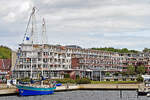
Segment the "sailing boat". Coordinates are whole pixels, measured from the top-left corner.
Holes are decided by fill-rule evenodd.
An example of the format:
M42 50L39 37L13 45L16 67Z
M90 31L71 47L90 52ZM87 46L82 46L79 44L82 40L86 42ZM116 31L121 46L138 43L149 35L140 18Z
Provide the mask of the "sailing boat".
M54 91L56 88L56 83L54 82L48 85L44 85L43 82L43 80L45 80L43 76L43 62L42 64L41 73L42 71L41 75L42 73L41 77L42 77L40 81L37 81L41 83L40 84L36 84L38 83L33 80L32 79L32 59L33 57L32 56L30 57L31 61L31 73L30 77L31 81L30 83L21 82L17 84L16 85L17 89L18 87L19 95L23 96L36 95L46 95L54 93ZM30 17L29 20L27 27L28 29L28 26L32 17L34 17L35 11L36 8L34 7L33 9ZM34 24L33 26L33 22L32 21L31 36L33 35L34 30L33 29ZM44 43L42 43L42 62L43 60L43 51ZM25 34L25 37L23 37L27 40L29 40L29 37L26 36L26 32ZM33 49L33 37L32 37L32 40L31 43ZM43 27L45 23L45 22L43 19ZM34 51L31 51L31 56L33 52Z

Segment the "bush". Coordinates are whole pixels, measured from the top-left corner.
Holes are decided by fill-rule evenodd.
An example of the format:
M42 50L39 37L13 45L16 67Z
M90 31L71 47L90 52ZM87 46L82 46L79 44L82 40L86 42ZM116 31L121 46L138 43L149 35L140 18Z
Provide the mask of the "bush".
M58 83L75 83L75 80L69 78L66 78L62 79L53 79Z
M111 73L107 72L106 71L105 76L109 77L107 76L110 76L110 74Z
M117 72L112 75L117 76L120 74Z
M121 76L127 76L128 75L127 72L121 72L119 73L123 75Z
M79 79L81 77L78 75L76 75L76 79Z
M139 82L143 82L144 78L143 80L143 77L140 75L139 74L136 80Z
M136 84L138 82L136 81L91 81L91 84Z
M25 78L19 79L16 81L28 82L32 81L31 80L31 79L27 77Z
M91 83L91 80L87 78L85 78L79 79L79 78L75 80L69 78L65 78L63 79L53 79L58 83L63 83L63 84L67 83L71 83L76 84L74 83L81 84L87 84Z
M91 80L87 78L83 78L79 79L76 79L76 83L79 84L87 84L91 83Z
M68 74L64 74L64 78L70 78L70 75Z

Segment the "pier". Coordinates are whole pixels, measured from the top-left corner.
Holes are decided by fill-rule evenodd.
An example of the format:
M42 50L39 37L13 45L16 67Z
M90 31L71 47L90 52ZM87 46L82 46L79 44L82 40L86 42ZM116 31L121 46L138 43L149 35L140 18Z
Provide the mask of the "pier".
M67 91L80 90L138 90L139 86L139 84L82 84L78 85L66 85L60 86L56 88L55 92ZM10 87L6 88L6 87L4 88L0 88L0 95L6 95L17 94L16 89L15 87Z
M137 90L139 86L139 84L82 84L84 85L79 85L80 90L81 89L86 89L97 90L101 89L99 90L107 90L105 89L110 90L108 89L112 90L114 89L114 90L118 89L119 90Z

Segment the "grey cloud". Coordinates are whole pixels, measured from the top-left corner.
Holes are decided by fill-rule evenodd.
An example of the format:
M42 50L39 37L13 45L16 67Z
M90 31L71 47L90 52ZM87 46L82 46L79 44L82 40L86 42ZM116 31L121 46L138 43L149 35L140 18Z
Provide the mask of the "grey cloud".
M150 11L150 0L31 0L11 0L8 4L8 1L2 0L0 2L1 9L0 10L0 19L1 17L0 25L1 29L0 30L0 43L11 46L11 47L16 48L16 45L18 42L21 43L25 30L27 22L33 6L35 6L39 9L38 14L39 18L37 18L38 30L41 33L41 21L42 17L45 17L47 28L47 33L49 40L49 44L64 44L62 45L71 44L75 44L80 45L87 48L92 47L113 46L119 48L127 47L133 49L141 49L148 46L149 40L149 34L150 18L149 20L150 15L149 11ZM10 40L13 42L6 42ZM143 41L142 43L136 41ZM12 36L8 38L7 36Z

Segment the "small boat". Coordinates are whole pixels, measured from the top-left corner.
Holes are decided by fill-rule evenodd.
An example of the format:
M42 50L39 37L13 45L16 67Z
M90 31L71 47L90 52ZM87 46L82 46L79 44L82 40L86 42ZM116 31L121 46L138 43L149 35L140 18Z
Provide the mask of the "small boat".
M148 92L147 95L147 97L150 97L150 92Z
M57 83L56 86L62 86L62 84L61 83Z

